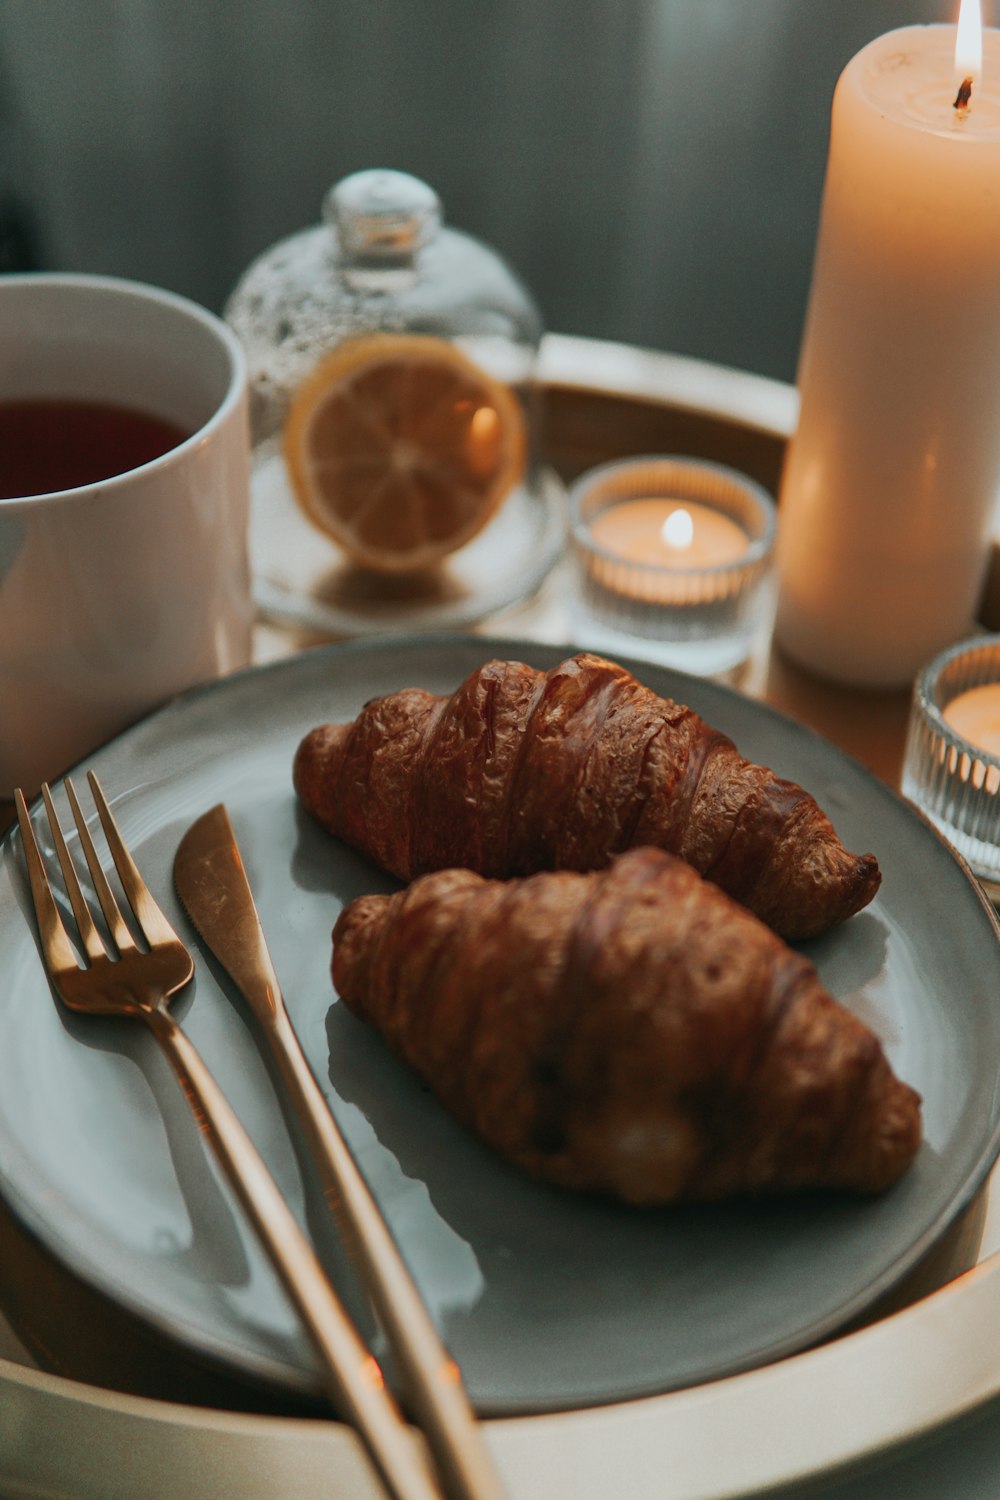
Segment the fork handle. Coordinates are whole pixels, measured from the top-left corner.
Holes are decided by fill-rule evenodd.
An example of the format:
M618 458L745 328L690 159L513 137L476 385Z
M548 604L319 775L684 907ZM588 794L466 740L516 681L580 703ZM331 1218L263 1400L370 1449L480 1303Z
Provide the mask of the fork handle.
M299 1226L257 1150L197 1050L166 1008L162 1006L143 1012L177 1076L199 1124L270 1257L276 1271L308 1331L325 1370L327 1388L337 1408L359 1432L386 1487L395 1500L441 1500L441 1491L430 1475L425 1457L384 1382L379 1366L361 1338L330 1285L312 1247Z
M342 1209L337 1218L407 1382L406 1394L434 1455L448 1500L504 1500L506 1494L467 1396L458 1366L446 1351L410 1273L310 1069L284 1007L279 1002L266 1029L292 1103L305 1130L327 1194Z

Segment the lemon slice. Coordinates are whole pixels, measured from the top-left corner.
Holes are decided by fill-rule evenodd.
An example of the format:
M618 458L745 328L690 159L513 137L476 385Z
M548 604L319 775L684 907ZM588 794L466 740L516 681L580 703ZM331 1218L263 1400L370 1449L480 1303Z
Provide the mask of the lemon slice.
M526 444L523 410L508 386L489 376L452 343L431 336L379 334L346 341L321 362L295 393L284 427L284 454L296 498L307 517L357 563L382 572L414 571L431 567L482 530L524 472Z

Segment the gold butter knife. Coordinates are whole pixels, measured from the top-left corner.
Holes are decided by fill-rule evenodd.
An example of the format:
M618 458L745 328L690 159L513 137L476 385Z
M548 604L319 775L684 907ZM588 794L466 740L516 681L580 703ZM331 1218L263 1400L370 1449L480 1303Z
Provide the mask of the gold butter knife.
M318 1167L327 1201L338 1209L337 1222L352 1236L349 1248L405 1379L406 1395L437 1465L442 1486L449 1500L505 1500L506 1493L471 1406L456 1363L443 1346L432 1319L305 1058L287 1012L228 812L221 803L199 818L182 838L174 860L174 884L191 921L240 991L263 1030Z

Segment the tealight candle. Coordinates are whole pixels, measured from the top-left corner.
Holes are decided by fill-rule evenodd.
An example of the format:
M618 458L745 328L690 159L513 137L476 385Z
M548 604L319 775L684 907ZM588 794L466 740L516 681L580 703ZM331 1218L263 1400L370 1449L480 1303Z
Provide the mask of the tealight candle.
M668 497L642 497L612 505L595 516L589 529L594 543L623 560L666 567L717 567L735 562L748 551L749 538L745 530L727 515L702 503Z
M808 667L841 681L885 687L910 684L921 663L970 630L988 558L991 520L1000 484L1000 273L1000 31L981 31L983 62L977 61L975 24L969 51L953 25L904 27L872 42L847 65L836 87L821 225L799 371L800 417L788 456L781 494L776 637L787 653Z
M1000 758L1000 682L981 685L964 691L946 705L942 711L942 718L956 733L976 747Z
M966 860L978 876L1000 895L1000 635L975 638L941 653L917 675L913 693L902 780L902 792L919 807Z
M705 674L726 673L748 657L766 611L768 580L775 528L774 503L754 482L725 467L694 459L651 457L610 463L582 476L570 490L571 529L578 587L574 603L574 629L577 642L612 654L644 657Z

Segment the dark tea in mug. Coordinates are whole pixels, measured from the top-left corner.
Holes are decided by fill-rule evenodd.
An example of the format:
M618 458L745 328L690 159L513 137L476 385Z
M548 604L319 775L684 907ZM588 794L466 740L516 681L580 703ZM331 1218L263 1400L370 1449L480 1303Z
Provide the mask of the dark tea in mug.
M184 441L189 434L161 418L116 404L60 398L36 398L0 401L0 499L16 498L65 490L105 480L152 461Z

